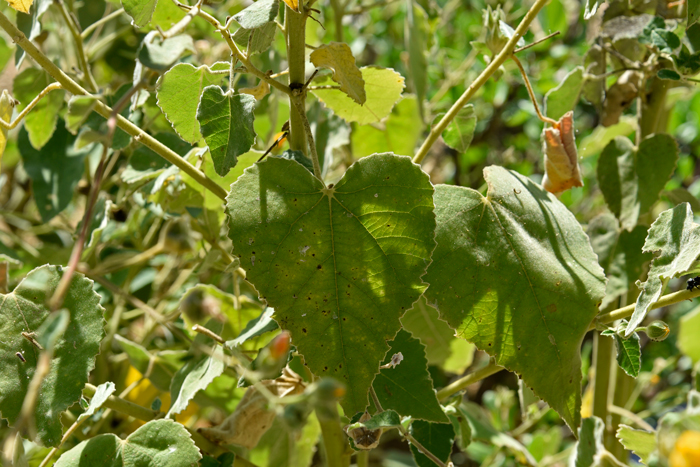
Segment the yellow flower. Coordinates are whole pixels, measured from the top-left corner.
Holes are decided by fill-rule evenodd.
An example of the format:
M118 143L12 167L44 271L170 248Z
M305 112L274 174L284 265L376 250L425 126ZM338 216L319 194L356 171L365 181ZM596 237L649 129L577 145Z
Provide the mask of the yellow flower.
M676 442L669 458L670 467L700 467L700 432L687 430L687 431L683 432Z

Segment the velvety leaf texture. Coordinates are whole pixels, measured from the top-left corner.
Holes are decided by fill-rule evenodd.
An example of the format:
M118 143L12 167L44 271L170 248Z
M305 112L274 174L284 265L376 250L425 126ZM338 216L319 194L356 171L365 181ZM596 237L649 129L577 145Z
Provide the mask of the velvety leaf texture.
M82 442L62 455L55 464L56 467L80 467L84 466L117 467L194 467L198 465L201 455L184 426L169 419L150 421L139 428L123 440L113 434L102 434Z
M488 188L487 198L472 189L441 185L436 187L437 248L425 279L430 285L425 296L459 335L496 358L497 363L522 375L524 382L557 411L573 430L580 424L581 372L580 347L583 338L596 314L605 289L605 278L586 236L572 213L552 195L525 177L499 167L489 167L484 170Z
M275 318L282 328L291 331L294 344L303 355L308 366L316 375L337 377L347 385L347 393L342 403L346 413L362 412L368 404L368 389L389 347L387 341L393 338L400 327L399 317L418 299L425 287L421 279L429 262L434 245L433 189L426 174L408 158L387 154L378 154L356 161L336 185L326 188L302 166L294 161L278 158L269 159L250 168L232 186L227 201L229 220L229 235L233 243L233 253L241 259L241 267L247 270L247 278L275 311Z
M630 230L634 228L640 215L646 213L659 198L659 194L674 170L678 159L678 147L672 136L665 134L654 134L642 140L637 151L629 138L617 137L605 147L600 157L597 170L601 190L610 209L618 218L623 228Z
M255 141L255 133L253 125L254 117L255 98L247 94L224 93L220 86L212 85L204 89L197 112L197 119L201 126L201 132L209 148L217 174L224 177L236 164L239 156L249 151Z
M93 282L76 273L62 305L71 314L67 329L54 345L54 353L49 372L42 383L34 416L38 432L36 441L45 446L55 446L61 441L62 427L59 417L61 413L80 399L82 390L94 365L104 333L103 309L99 303L100 297L93 291ZM3 337L0 341L0 414L12 425L17 420L30 382L35 372L40 351L23 336L22 332L30 333L38 330L51 313L45 304L55 291L62 274L56 266L43 266L30 272L11 294L0 295L0 333ZM26 361L22 362L15 353L21 351Z
M627 327L626 335L630 335L642 322L652 304L658 300L669 280L686 273L691 269L696 259L700 254L700 226L693 221L693 213L688 203L683 203L672 209L662 212L650 228L643 248L644 252L655 254L646 282L637 284L642 290L637 299L634 312Z
M390 344L391 348L382 364L388 364L395 353L401 353L404 358L400 364L392 368L382 369L373 382L373 386L381 404L384 409L392 409L404 416L410 416L414 419L420 419L428 421L447 423L448 419L442 410L433 388L433 382L428 371L424 345L405 330L401 330Z

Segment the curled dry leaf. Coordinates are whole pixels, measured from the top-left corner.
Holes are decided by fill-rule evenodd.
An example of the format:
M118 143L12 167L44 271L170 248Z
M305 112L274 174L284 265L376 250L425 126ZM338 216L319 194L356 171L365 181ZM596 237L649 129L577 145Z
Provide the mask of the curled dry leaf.
M252 88L240 88L239 93L243 94L247 94L251 95L258 101L262 100L270 91L270 85L265 81L261 80L259 84Z
M603 104L603 109L601 117L601 123L604 127L608 127L618 123L621 115L624 110L629 107L638 94L641 75L639 72L628 70L621 75L616 82L607 90Z
M583 186L579 168L577 151L574 138L573 117L573 112L569 111L562 117L554 128L547 128L543 131L545 159L545 173L542 186L551 193L558 193L574 187L579 187Z
M379 444L383 429L381 428L374 430L370 430L364 427L348 430L346 426L346 433L352 438L355 445L358 449L365 450L370 450L376 448ZM365 412L358 421L361 422L365 422L371 418L369 413Z
M275 409L270 407L266 396L254 386L250 386L247 390L233 414L226 418L219 426L200 429L201 434L212 442L222 445L235 444L250 449L254 448L265 433L272 425L276 415ZM299 375L287 367L283 371L282 376L274 380L264 380L260 382L273 396L282 397L303 393L306 384Z

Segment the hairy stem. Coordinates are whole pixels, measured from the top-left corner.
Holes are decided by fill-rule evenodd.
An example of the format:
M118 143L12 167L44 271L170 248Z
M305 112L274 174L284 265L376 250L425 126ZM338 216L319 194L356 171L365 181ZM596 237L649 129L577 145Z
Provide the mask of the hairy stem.
M512 54L517 43L523 36L538 13L544 6L548 0L536 0L516 29L513 35L501 51L467 89L453 105L439 122L432 127L428 136L419 149L413 159L414 163L421 163L439 137L460 111L495 72Z
M504 369L504 368L492 362L478 370L464 376L437 392L437 396L439 400L443 401L458 392L464 389L468 386L484 379Z

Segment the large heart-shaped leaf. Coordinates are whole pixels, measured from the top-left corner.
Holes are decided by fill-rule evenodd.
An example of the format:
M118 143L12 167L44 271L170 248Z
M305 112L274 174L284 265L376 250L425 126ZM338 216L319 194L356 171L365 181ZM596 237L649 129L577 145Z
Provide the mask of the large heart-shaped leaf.
M434 247L433 189L426 174L408 158L386 153L365 157L354 164L336 185L326 187L296 161L278 158L269 159L250 168L232 186L227 201L229 220L229 236L249 280L275 311L275 317L281 327L291 331L293 340L311 370L319 376L335 376L349 387L343 405L347 414L365 410L369 387L389 346L386 341L392 339L400 327L399 317L418 299L425 287L421 280Z
M580 421L581 387L580 346L605 292L605 278L586 236L572 213L555 197L527 178L499 167L490 167L484 170L489 189L486 198L473 189L450 186L437 186L435 197L437 225L436 238L438 244L425 279L431 284L425 295L459 335L495 357L498 364L522 375L524 382L555 409L574 431Z
M34 416L38 432L36 441L46 446L59 444L62 434L62 426L59 418L61 413L80 399L82 390L94 365L104 333L103 308L99 305L100 297L94 292L92 281L76 273L62 306L70 312L70 321L64 334L55 341L51 367L41 386ZM11 294L0 295L0 384L0 414L12 425L17 420L30 382L35 372L40 352L22 333L33 333L51 315L46 303L52 296L62 275L61 271L56 266L43 266L30 272ZM20 360L16 355L17 351L22 353L25 361Z

